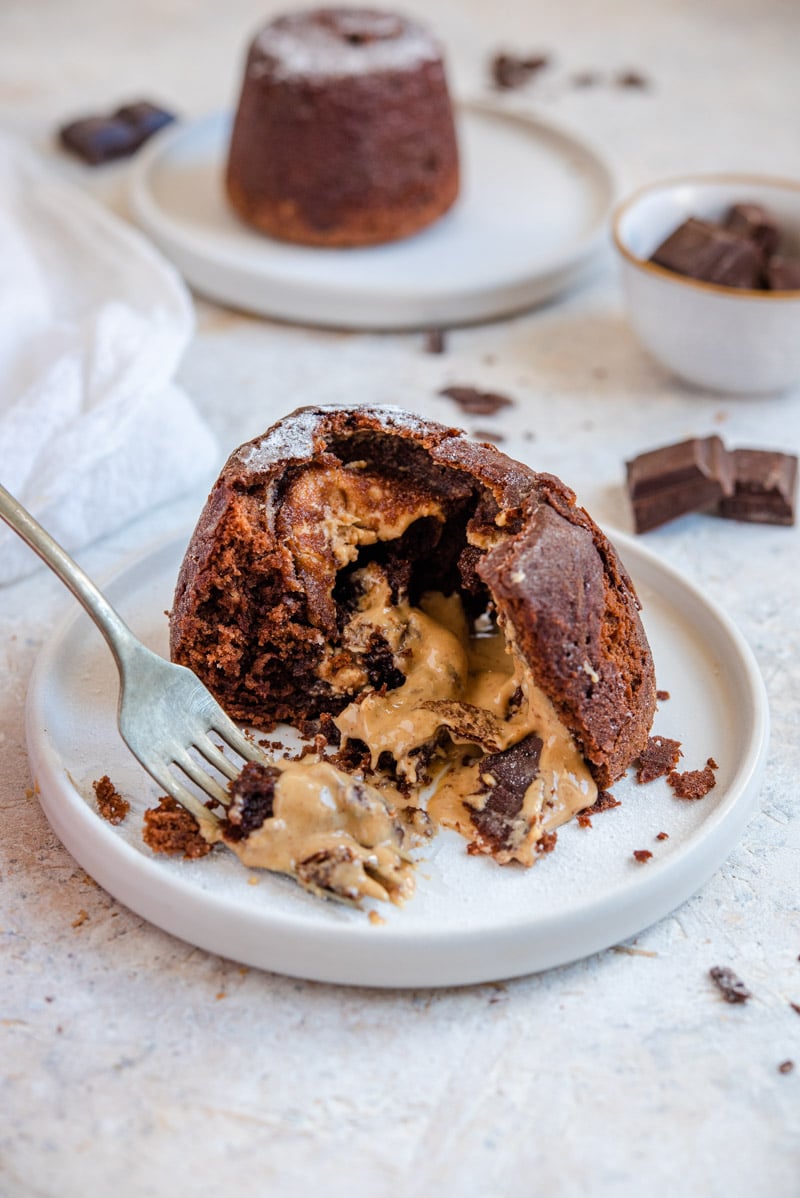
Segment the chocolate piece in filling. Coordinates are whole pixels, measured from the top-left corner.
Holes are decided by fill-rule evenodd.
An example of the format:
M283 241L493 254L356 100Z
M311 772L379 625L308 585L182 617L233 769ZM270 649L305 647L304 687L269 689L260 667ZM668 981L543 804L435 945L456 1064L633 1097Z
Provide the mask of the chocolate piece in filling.
M482 834L473 817L487 806L480 765L538 734L544 742L538 773L524 794L525 829L519 844L497 841L497 858L530 861L550 829L590 803L644 750L656 702L653 669L633 587L609 542L560 481L512 461L492 446L475 444L458 431L392 408L303 408L232 454L212 492L181 567L171 619L171 655L196 671L232 716L266 729L276 722L333 717L346 751L354 750L374 773L377 786L392 783L413 803L422 784L441 767L449 771L453 822L471 841Z

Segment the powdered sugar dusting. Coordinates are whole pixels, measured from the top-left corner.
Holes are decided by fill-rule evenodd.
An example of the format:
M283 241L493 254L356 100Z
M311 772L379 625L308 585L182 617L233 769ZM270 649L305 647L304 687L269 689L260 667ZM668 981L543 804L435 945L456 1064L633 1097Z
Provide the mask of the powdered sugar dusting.
M324 448L325 432L322 425L323 417L339 411L356 416L360 414L367 416L385 431L405 431L420 436L443 430L445 426L437 425L397 406L389 405L372 407L366 405L356 406L331 404L300 409L269 429L263 437L242 447L234 453L233 460L240 462L247 470L257 472L266 469L280 461L305 460Z
M267 74L278 79L357 76L374 72L407 70L426 62L435 62L441 58L439 47L425 29L416 23L387 12L342 8L287 15L267 25L254 39L249 68L251 75Z

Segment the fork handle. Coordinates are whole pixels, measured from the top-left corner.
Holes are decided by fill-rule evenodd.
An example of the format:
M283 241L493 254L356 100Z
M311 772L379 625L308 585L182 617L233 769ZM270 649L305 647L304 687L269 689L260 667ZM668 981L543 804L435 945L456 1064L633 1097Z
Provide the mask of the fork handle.
M113 607L84 571L18 501L0 483L0 516L39 556L72 592L82 605L105 637L120 668L134 638L133 634Z

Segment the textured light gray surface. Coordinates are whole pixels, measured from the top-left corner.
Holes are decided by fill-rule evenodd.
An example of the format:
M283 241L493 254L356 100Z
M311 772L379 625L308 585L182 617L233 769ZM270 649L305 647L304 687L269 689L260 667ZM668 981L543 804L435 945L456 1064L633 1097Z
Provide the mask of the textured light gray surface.
M50 833L31 788L23 740L24 688L38 648L67 606L62 587L43 572L0 593L0 970L0 1194L10 1195L278 1193L504 1195L770 1195L795 1198L799 1177L800 1017L788 1004L800 1002L798 776L800 533L693 517L650 535L645 541L725 606L751 642L768 684L773 732L761 809L725 866L701 894L629 946L535 978L456 991L385 994L308 984L243 969L168 938L117 906L83 874ZM458 424L458 411L435 392L452 382L510 392L517 406L467 426L502 431L506 451L563 476L599 520L629 528L621 463L637 451L689 435L719 432L729 444L800 449L800 394L754 401L691 393L649 362L628 331L612 262L582 292L511 322L450 334L444 357L423 354L421 337L323 334L247 319L206 305L180 378L213 422L225 452L300 402L383 400ZM573 124L613 156L631 184L684 171L734 168L800 177L796 53L800 19L793 2L634 3L574 4L441 0L404 6L435 21L462 94L482 95L486 55L499 46L554 52L552 72L507 102ZM124 10L92 0L47 7L8 0L0 13L0 121L43 149L59 120L147 93L195 116L232 98L246 39L277 3L148 0ZM95 577L197 513L203 496L194 496L139 521L80 555ZM711 964L731 965L748 983L755 998L742 1007L723 1004L707 976ZM652 79L648 90L568 86L572 73L594 68L606 78L631 67ZM125 166L90 177L93 190L118 205ZM85 182L87 171L59 158L65 176ZM776 1066L791 1057L798 1067L782 1076Z

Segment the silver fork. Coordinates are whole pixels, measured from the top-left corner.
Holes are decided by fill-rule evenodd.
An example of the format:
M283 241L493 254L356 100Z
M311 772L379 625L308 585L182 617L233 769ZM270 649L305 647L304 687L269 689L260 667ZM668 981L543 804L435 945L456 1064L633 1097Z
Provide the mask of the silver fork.
M227 789L191 757L192 749L229 780L235 778L241 770L210 739L211 732L243 760L268 763L266 756L244 736L190 669L168 662L142 644L90 578L30 514L5 488L0 485L0 516L34 550L76 596L108 642L116 662L120 678L118 724L121 735L134 756L164 791L173 797L205 828L217 824L217 819L176 774L177 769L210 798L226 807L231 800Z

